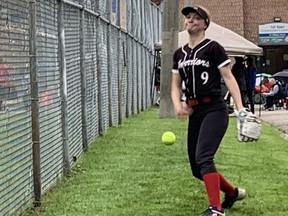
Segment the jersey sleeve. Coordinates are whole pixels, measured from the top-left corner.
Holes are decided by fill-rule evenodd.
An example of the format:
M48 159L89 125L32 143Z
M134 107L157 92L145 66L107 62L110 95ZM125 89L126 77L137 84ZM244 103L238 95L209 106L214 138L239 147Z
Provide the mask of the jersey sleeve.
M218 43L214 41L213 44L213 48L212 48L214 59L215 66L219 69L224 66L230 63L231 61L228 57L223 47Z

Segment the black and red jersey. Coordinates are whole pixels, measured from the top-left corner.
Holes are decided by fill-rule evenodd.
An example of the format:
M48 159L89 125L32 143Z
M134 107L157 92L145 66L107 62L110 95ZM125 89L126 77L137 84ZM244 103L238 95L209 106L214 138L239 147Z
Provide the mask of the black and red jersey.
M200 43L192 49L187 44L181 47L175 51L173 58L173 73L179 73L185 85L185 96L188 98L198 98L208 96L221 96L221 75L219 69L225 65L231 62L226 53L224 49L220 44L215 41L209 39L205 39Z

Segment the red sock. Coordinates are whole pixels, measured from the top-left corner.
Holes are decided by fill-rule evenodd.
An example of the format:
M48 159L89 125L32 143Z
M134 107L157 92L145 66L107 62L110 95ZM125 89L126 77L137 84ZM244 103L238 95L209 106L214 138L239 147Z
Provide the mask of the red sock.
M203 179L205 184L206 190L209 200L210 205L217 207L218 210L221 210L220 195L220 178L218 172L214 172L210 173L207 173L202 176Z
M222 174L218 172L220 180L220 190L224 192L226 194L231 197L234 197L236 192L236 188L230 183L226 180L224 176L220 175Z

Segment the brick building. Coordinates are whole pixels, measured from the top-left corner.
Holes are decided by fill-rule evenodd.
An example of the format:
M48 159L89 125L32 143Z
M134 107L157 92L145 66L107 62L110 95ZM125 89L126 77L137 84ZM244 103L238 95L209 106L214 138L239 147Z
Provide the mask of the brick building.
M272 74L283 69L288 69L288 0L264 0L260 1L256 0L191 0L191 3L203 5L205 7L211 12L213 22L230 29L263 48L264 51L263 56L259 61L257 65L261 65L260 70ZM179 15L180 29L183 29L183 16ZM180 3L179 7L182 8L185 2L187 4L188 0L180 0L179 3Z

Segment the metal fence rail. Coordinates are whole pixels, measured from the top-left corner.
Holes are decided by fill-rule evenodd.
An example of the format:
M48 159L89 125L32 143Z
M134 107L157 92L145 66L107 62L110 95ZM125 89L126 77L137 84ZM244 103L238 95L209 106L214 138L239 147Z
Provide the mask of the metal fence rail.
M27 109L30 105L28 73L29 75L29 26L28 21L29 11L27 5L27 1L20 0L16 1L0 1L1 14L0 19L0 81L0 105L1 109L0 122L0 180L0 215L6 215L10 212L14 212L15 206L19 207L26 205L31 199L33 183L32 172L31 122L29 113Z
M0 215L9 216L21 211L33 202L37 205L41 205L41 196L62 176L70 173L71 167L76 160L98 136L104 133L109 127L120 124L122 120L151 106L152 72L154 43L160 39L161 11L148 1L138 0L69 0L0 0L0 142Z
M95 23L97 18L89 14L86 15L85 36L85 44L86 54L85 61L86 74L87 96L86 94L87 100L87 125L89 125L87 131L88 143L94 140L98 134L99 128L99 124L98 115L99 117L98 108L98 102L97 104L98 98L97 93L98 89L97 68L97 29Z
M52 0L50 1L46 1L36 2L36 26L37 30L36 34L37 40L37 75L38 81L39 113L39 125L41 164L41 176L42 190L46 190L55 183L57 176L61 175L62 171L62 145L61 112L61 100L59 92L60 80L58 57L58 39L57 16L57 0Z

